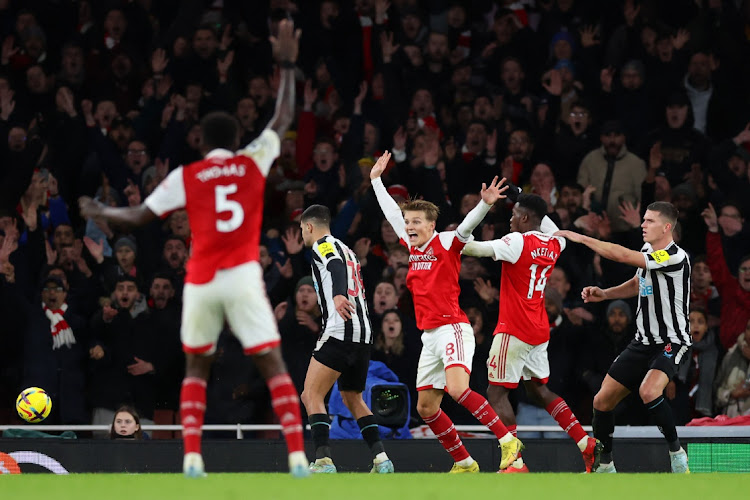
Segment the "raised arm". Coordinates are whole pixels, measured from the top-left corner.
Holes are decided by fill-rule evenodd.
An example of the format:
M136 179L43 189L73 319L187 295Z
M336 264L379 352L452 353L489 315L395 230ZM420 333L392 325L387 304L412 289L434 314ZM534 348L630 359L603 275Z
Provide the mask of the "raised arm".
M292 21L285 19L280 22L277 37L271 37L272 51L280 70L280 82L274 115L271 119L267 127L274 130L281 138L293 122L295 107L295 63L297 58L301 31L295 29Z
M643 253L628 249L620 245L595 239L576 232L565 230L561 230L553 234L556 236L562 237L577 243L581 243L585 245L601 256L611 260L641 268L646 268L647 264Z
M475 208L470 211L458 227L456 232L459 239L464 242L469 240L473 231L483 219L497 200L507 198L502 193L508 189L508 186L502 186L506 179L504 178L499 181L496 175L488 188L485 183L482 184L481 199Z
M381 176L391 157L391 152L385 151L372 168L370 174L372 185L376 195L380 207L389 223L391 224L398 237L402 239L408 243L408 237L406 233L402 210L388 193L382 181Z
M493 244L491 241L482 241L484 242L471 241L466 244L463 249L462 254L464 255L476 257L494 257L495 255Z

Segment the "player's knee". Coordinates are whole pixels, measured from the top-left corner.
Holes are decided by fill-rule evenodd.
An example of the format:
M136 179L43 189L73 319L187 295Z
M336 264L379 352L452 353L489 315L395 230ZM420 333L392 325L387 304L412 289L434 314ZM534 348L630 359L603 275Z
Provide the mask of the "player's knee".
M417 402L417 411L421 418L426 418L435 415L439 409L439 404L437 405L431 403L421 402Z
M663 389L656 387L646 385L642 385L639 389L639 395L643 403L648 403L653 401L663 394Z
M460 385L450 386L446 387L446 392L448 392L449 396L456 401L460 399L464 393L468 388L468 387Z
M300 398L305 408L310 408L313 401L313 399L309 390L305 389L304 389L302 393L300 394Z
M608 412L613 410L615 406L612 404L611 399L605 394L600 391L594 397L593 406L595 410L599 411Z

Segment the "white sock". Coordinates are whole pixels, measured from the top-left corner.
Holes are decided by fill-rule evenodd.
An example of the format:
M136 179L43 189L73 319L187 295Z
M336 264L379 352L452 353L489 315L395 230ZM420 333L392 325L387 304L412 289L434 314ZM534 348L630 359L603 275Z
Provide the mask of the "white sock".
M455 462L460 466L464 467L468 467L471 466L475 461L470 455L469 457L458 462Z
M376 456L373 461L374 464L378 464L388 460L388 456L385 452L381 452L376 455Z
M509 432L499 439L499 441L501 444L505 444L513 440L514 438L513 434Z
M589 436L588 435L579 440L577 444L577 445L582 453L586 450L588 443Z

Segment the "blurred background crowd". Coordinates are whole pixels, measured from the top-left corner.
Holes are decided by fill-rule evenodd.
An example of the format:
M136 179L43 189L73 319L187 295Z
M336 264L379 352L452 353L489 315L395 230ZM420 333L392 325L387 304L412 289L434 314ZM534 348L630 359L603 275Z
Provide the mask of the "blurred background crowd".
M465 0L253 0L0 0L0 317L0 423L16 423L14 399L24 386L42 386L54 399L49 423L110 424L122 403L135 407L143 422L174 423L184 362L179 338L181 289L192 236L184 210L136 231L81 219L75 201L83 194L117 206L137 206L173 168L202 158L198 122L207 111L224 110L238 118L244 145L258 136L272 114L278 82L268 39L282 18L292 18L303 33L298 63L296 124L282 139L281 154L267 181L261 255L266 285L281 330L283 354L299 391L322 323L310 274L310 257L301 240L297 219L306 205L322 203L333 211L332 234L346 242L360 258L376 338L372 358L386 363L413 392L420 342L409 291L404 287L409 255L383 218L370 184L369 169L385 148L395 154L384 179L394 199L423 198L440 206L438 230L452 229L478 201L481 184L499 175L544 198L557 225L637 249L641 246L640 218L651 201L672 201L681 212L674 237L692 258L690 329L695 343L691 363L666 388L679 426L696 417L750 413L750 239L745 219L750 203L750 1L744 0ZM632 277L634 269L598 258L584 247L569 244L547 281L546 304L550 320L550 388L565 399L584 424L590 421L592 399L610 364L634 335L635 300L583 305L579 291L586 285L612 286ZM208 389L207 423L265 423L273 421L265 385L228 331L221 338ZM475 391L487 390L486 360L498 311L500 265L492 261L463 257L461 271L461 303L473 325L477 343L471 382ZM504 236L512 207L499 202L475 232L480 241ZM637 398L628 398L618 410L618 424L647 424L648 416ZM514 394L519 424L538 423L540 413L518 389ZM473 423L466 410L446 400L444 406L457 423Z

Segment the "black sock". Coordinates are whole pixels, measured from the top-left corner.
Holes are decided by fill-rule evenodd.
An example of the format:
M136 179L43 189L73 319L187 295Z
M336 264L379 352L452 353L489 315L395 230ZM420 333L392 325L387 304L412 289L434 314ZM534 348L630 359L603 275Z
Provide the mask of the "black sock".
M358 425L363 438L367 443L371 451L373 459L380 453L385 452L383 444L380 438L378 426L373 415L368 415L357 420Z
M605 412L594 409L592 423L594 437L602 443L603 447L601 458L601 463L608 463L612 462L613 439L613 435L615 427L614 416L613 412Z
M329 433L330 427L329 416L326 414L313 414L308 416L308 420L311 427L311 434L316 450L316 459L327 458L331 458L331 452L329 444Z
M648 410L656 424L668 443L670 451L675 452L680 450L680 442L677 433L671 408L665 399L661 394L658 398L646 404Z

